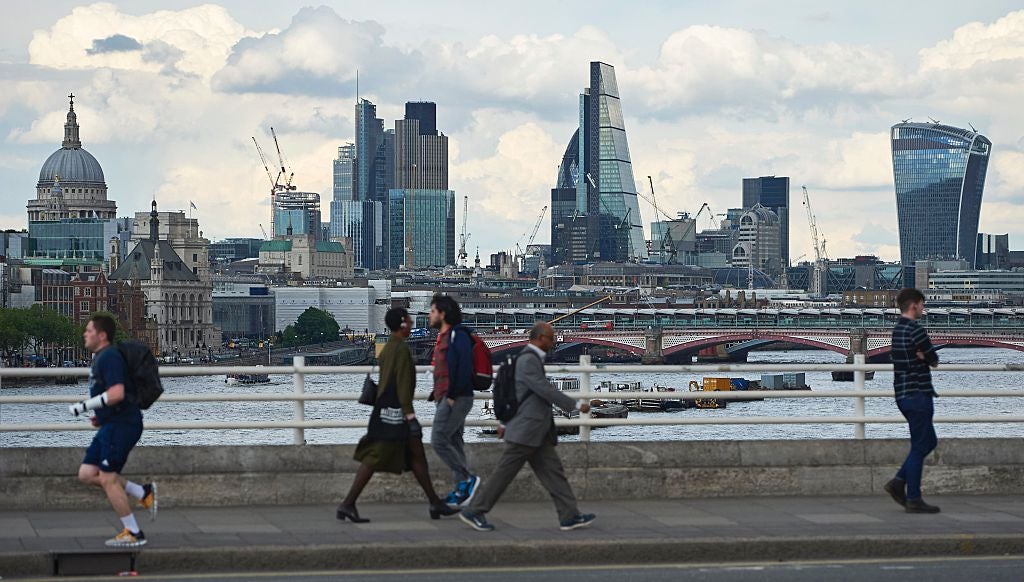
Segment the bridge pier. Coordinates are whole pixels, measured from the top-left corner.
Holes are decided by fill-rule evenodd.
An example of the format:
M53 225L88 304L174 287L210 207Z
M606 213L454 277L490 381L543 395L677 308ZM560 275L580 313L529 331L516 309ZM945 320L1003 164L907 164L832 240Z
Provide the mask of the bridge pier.
M641 360L642 364L663 364L665 361L663 353L663 331L661 327L650 327L645 332L645 350Z
M865 330L861 329L853 329L850 334L850 349L847 355L846 362L849 364L854 363L855 356L860 355L864 356L866 361L868 352L867 343L867 334Z

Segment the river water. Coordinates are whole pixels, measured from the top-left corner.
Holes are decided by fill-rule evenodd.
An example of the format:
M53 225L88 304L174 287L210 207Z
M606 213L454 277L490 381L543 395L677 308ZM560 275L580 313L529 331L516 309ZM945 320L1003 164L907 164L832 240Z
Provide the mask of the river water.
M852 438L853 425L695 425L691 426L618 426L593 429L591 437L593 441L678 440L752 440L775 439ZM293 402L229 403L184 403L158 402L145 415L148 421L278 421L292 418ZM771 399L760 402L730 403L725 410L688 410L669 413L630 413L630 418L671 414L722 417L787 416L845 416L853 414L853 400L844 398L789 400ZM145 431L141 445L291 444L292 430L251 430ZM291 376L272 376L272 383L255 386L227 386L222 376L164 379L166 394L188 394L230 392L269 393L291 393ZM932 375L939 395L945 389L1010 389L1023 391L1021 372L943 372L939 370ZM938 398L935 403L936 415L1011 415L1024 413L1024 398ZM27 405L0 405L0 423L82 423L87 421L70 417L64 404ZM60 432L0 432L0 446L86 446L93 435L91 431ZM940 437L1024 437L1024 425L1009 423L935 425ZM1024 353L994 349L944 349L939 353L943 362L970 363L1024 363ZM749 363L843 363L844 357L827 351L767 351L750 353ZM369 408L353 402L306 402L306 420L362 419L368 416ZM307 393L359 392L364 377L356 375L306 376ZM700 377L687 374L646 374L634 378L627 374L593 374L593 381L642 381L644 385L659 384L685 389L689 381ZM305 438L309 444L356 443L364 431L360 429L307 429ZM85 395L85 382L75 386L38 385L2 389L2 395L49 394ZM817 392L853 389L853 384L833 382L828 372L807 373L807 383ZM866 431L867 438L907 438L905 424L868 425ZM893 400L887 398L868 398L865 412L870 416L899 416ZM892 389L892 374L880 372L868 384L869 389ZM414 407L421 418L432 417L433 404L418 399ZM466 428L466 441L494 440L480 434L479 427ZM418 375L418 393L424 394L431 382L428 375ZM562 436L563 441L574 441L578 436Z

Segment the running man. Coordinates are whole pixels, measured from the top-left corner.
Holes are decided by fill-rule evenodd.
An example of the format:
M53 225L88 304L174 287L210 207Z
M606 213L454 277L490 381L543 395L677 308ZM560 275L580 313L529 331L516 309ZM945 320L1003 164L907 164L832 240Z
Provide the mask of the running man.
M110 316L94 315L87 323L83 336L85 346L93 355L89 380L91 398L70 406L71 413L78 416L88 411L96 411L90 420L98 430L86 452L77 477L81 482L102 488L123 525L123 531L105 542L109 547L138 547L146 544L146 539L133 514L128 497L136 498L140 506L149 510L152 519L156 518L158 506L156 483L142 485L126 480L120 475L130 452L141 436L143 429L143 418L141 410L132 396L135 388L131 381L125 361L116 346L112 345L116 330L116 323Z

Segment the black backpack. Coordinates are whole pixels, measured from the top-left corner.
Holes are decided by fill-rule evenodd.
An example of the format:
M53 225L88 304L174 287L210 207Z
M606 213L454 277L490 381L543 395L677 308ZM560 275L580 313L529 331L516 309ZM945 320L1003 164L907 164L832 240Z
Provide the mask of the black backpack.
M492 393L495 416L500 422L505 423L511 420L517 412L520 403L517 398L516 391L515 368L519 355L507 355L505 360L500 366L494 378ZM531 395L532 391L527 394L527 398Z
M158 362L147 345L137 340L127 340L117 344L118 350L125 362L128 373L135 388L132 397L142 410L149 409L154 402L161 396L164 391L160 380Z

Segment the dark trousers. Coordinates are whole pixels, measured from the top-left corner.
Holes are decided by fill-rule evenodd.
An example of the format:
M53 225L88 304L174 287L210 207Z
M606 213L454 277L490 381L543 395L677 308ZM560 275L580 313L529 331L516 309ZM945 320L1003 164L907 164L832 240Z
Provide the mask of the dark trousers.
M907 491L907 499L921 499L921 483L924 460L935 448L937 444L937 439L933 424L933 397L929 394L915 394L896 401L897 405L903 415L907 420L909 427L911 442L910 452L895 477L906 481Z
M553 444L548 441L539 447L533 447L512 443L507 444L494 472L483 482L470 507L470 512L483 514L490 511L526 462L528 462L538 479L553 499L560 521L566 521L578 515L577 501L567 480L562 464Z

